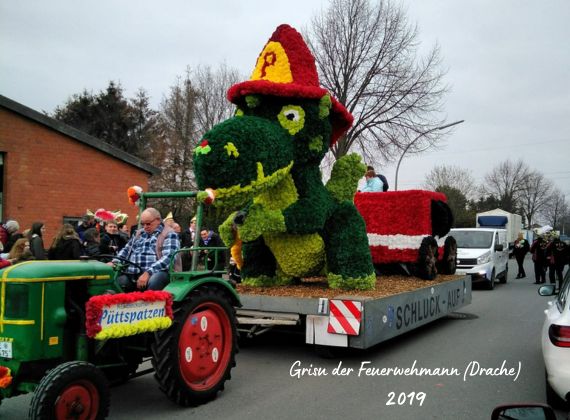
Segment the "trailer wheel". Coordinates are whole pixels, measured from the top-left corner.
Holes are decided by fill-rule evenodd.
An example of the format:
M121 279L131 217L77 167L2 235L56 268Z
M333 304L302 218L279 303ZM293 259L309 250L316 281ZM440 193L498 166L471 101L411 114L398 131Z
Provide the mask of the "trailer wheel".
M450 275L455 274L456 270L457 262L457 245L456 241L452 236L448 236L444 243L444 247L443 256L442 260L437 263L438 272Z
M109 386L103 373L93 365L86 362L74 361L64 363L51 370L43 377L33 395L29 412L29 419L80 419L93 420L106 418L109 412L110 398Z
M436 266L438 249L436 240L431 236L425 236L422 241L418 253L419 255L415 270L415 275L425 280L433 280L437 274L437 270Z
M235 365L235 355L238 351L235 312L228 296L221 289L203 286L192 291L184 301L174 309L173 325L167 330L157 332L155 341L152 346L153 357L152 362L155 369L155 376L163 392L173 401L182 406L194 406L213 400L219 391L223 390L225 381L231 378L231 370Z

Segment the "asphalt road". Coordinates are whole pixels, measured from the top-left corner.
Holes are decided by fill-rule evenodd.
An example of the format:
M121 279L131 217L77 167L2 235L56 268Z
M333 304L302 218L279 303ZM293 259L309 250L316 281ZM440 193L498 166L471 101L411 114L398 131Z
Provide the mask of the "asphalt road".
M214 402L195 408L180 408L169 401L159 390L151 374L112 389L111 419L184 419L189 418L230 419L344 419L351 418L374 419L487 419L495 406L503 403L526 401L545 402L544 369L540 347L540 332L548 299L538 296L533 277L516 280L516 262L510 261L509 278L507 284L497 284L494 291L474 290L471 304L463 308L454 316L448 317L367 350L346 352L335 359L322 359L313 352L310 346L304 344L304 336L292 334L273 334L260 337L241 350L237 357L237 365L225 390ZM411 368L414 365L434 370L432 376L370 376L358 371L362 365L371 368ZM0 419L26 418L30 396L24 396L4 401L0 410ZM296 377L294 367L304 367L326 371L327 375ZM341 361L342 367L354 369L346 376L334 375L333 370ZM451 375L435 375L437 369L455 372ZM532 273L531 261L527 260L527 275ZM568 414L559 412L559 418L564 420ZM488 367L495 370L482 374Z

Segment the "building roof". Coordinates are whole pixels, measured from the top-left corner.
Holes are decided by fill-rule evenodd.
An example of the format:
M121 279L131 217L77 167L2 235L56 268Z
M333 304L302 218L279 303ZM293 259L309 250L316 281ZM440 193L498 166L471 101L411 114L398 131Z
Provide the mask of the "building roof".
M158 168L116 147L111 145L96 137L90 135L66 124L34 110L10 99L0 94L0 107L8 109L22 116L51 129L98 150L110 156L118 159L136 167L152 175L161 172Z

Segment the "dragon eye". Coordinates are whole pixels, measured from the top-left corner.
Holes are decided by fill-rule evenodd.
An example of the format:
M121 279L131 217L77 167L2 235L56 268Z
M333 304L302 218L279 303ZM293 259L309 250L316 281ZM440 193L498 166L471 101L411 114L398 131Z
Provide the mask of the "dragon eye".
M290 121L299 121L300 117L299 116L299 112L296 110L287 110L284 114L285 118L286 118Z
M293 135L300 131L304 126L305 113L302 107L295 105L285 105L281 110L278 116L278 119L281 125L292 135Z

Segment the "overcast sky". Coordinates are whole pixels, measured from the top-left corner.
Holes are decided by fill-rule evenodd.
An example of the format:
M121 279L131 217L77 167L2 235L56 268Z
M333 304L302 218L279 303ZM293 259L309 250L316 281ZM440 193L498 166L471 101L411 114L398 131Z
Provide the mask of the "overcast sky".
M247 1L228 0L124 1L109 0L85 1L68 0L30 1L0 0L0 94L39 111L51 112L73 94L86 89L95 93L105 88L110 80L120 81L128 98L141 86L147 91L155 108L179 75L183 75L187 66L208 65L216 67L223 62L249 76L259 52L277 25L287 23L299 29L308 24L312 15L328 4L327 0ZM404 159L399 172L399 189L418 188L434 165L454 164L470 171L479 184L484 175L501 161L522 159L554 182L570 201L570 3L566 0L402 0L410 20L418 24L423 49L429 49L436 42L440 45L444 65L448 70L445 81L452 87L445 103L448 122L464 119L439 150ZM380 169L394 185L394 165Z

